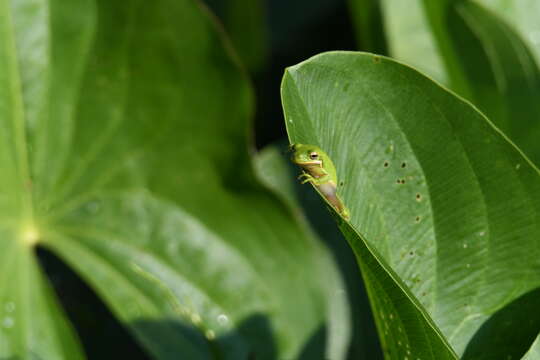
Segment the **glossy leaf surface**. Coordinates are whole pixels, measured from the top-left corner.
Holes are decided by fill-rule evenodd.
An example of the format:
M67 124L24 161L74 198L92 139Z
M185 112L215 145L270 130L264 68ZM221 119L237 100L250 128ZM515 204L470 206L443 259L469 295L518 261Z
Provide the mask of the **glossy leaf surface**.
M452 351L445 346L447 340L458 354L475 353L480 348L486 359L498 353L497 347L488 346L493 339L511 344L505 348L510 356L523 355L537 335L540 322L536 316L530 318L530 327L504 327L509 318L517 319L539 305L535 290L540 284L537 274L540 268L538 244L539 235L540 185L538 170L485 117L470 105L411 68L386 58L362 53L334 52L320 55L287 69L282 86L282 96L290 142L318 145L329 154L337 168L339 181L345 183L339 190L351 213L351 224L341 222L341 227L358 257L370 295L385 353L392 359L408 356L405 345L409 346L413 358L452 358ZM529 342L524 345L513 341L510 332Z

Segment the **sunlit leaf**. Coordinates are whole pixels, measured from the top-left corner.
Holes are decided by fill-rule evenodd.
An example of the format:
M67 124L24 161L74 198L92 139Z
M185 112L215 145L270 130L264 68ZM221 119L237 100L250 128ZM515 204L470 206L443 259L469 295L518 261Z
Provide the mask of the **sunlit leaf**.
M538 171L521 152L480 113L470 105L411 68L386 58L363 53L333 52L320 55L287 69L282 86L282 96L290 143L316 144L328 153L337 167L339 180L345 182L340 192L351 213L350 224L339 220L341 228L355 252L363 272L385 352L389 358L452 358L452 351L446 346L446 340L458 354L482 348L482 359L501 355L497 347L485 346L495 338L509 356L523 355L538 332L540 316L531 316L531 308L540 306L540 297L534 294L539 285L540 180ZM528 315L529 326L507 325L508 316L517 320ZM530 342L517 342L508 333Z

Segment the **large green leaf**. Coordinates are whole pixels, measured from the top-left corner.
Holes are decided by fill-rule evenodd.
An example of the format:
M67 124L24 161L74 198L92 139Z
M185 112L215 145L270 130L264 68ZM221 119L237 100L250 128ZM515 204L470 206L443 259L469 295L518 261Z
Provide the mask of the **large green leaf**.
M389 358L404 358L404 345L409 344L412 357L439 359L452 356L445 344L445 338L459 355L482 348L482 359L500 355L496 346L486 346L495 337L500 344L508 342L508 355L523 355L540 329L540 317L531 315L531 308L540 306L540 300L533 290L539 286L540 182L538 171L507 138L470 105L412 69L389 59L363 53L333 52L320 55L287 69L282 86L282 97L290 142L316 144L329 153L344 184L341 194L352 215L350 223L341 222L341 227L358 258L368 289L383 345ZM528 315L531 326L508 325L508 318L518 319ZM502 335L509 333L530 340L524 345ZM430 317L445 337L440 336Z
M294 358L313 351L340 359L348 338L337 336L330 319L343 317L344 304L335 300L334 268L321 246L294 220L289 209L256 179L247 150L247 129L252 109L252 95L248 82L232 59L215 25L195 0L142 1L72 0L0 0L0 12L0 211L2 230L0 241L0 312L0 358L74 359L83 357L36 264L33 249L36 245L50 249L80 274L156 359L238 359L256 355L258 359Z
M472 1L458 0L430 1L432 0L402 2L386 0L383 2L391 55L416 67L442 81L447 82L452 89L469 100L483 112L521 148L536 164L540 164L540 146L536 143L540 133L540 104L537 100L540 96L540 73L533 54L528 48L525 40L519 36L517 32L493 13ZM512 7L531 14L536 14L526 3L516 0ZM534 25L529 27L528 37L536 37Z

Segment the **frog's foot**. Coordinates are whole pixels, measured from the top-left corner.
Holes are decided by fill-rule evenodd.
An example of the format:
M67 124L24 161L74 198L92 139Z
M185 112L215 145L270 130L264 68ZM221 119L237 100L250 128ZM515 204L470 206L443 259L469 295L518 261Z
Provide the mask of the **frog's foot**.
M298 180L301 180L301 184L304 184L308 182L314 182L316 179L312 176L311 175L306 173L302 173L299 177L298 175Z
M345 207L343 207L343 208L340 212L340 213L346 220L350 220L350 214L349 210Z

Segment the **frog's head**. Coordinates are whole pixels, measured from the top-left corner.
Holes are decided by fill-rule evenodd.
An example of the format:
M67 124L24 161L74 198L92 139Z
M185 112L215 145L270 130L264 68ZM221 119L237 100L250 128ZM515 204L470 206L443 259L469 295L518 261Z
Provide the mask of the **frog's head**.
M312 145L298 144L293 144L290 148L293 153L292 158L293 162L299 165L322 165L322 153L321 149L316 146Z

